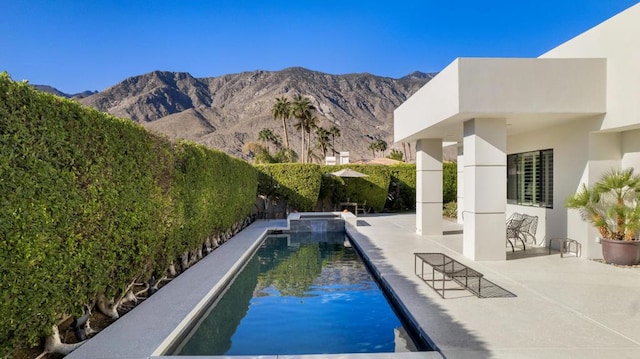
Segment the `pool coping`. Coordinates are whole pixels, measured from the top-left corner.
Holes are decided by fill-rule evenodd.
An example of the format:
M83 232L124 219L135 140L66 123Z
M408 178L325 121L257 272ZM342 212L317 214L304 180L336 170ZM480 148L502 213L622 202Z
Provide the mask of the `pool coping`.
M289 230L289 220L299 219L303 213L292 213L287 220L262 220L256 221L167 284L162 289L93 337L66 357L70 359L89 358L178 358L179 356L163 355L178 341L190 324L204 312L217 295L221 293L254 252L265 236L272 232ZM368 241L363 241L364 236L359 236L356 228L357 217L351 213L335 212L327 212L327 214L341 215L345 222L345 229L349 235L357 244L364 257L368 258L366 251ZM381 356L402 359L425 358L442 358L438 352L414 352L412 353L395 353L363 354L367 357ZM363 358L362 354L344 354L326 355L297 355L257 356L253 358L283 358L294 359L317 358ZM192 358L235 358L232 356L192 356ZM252 357L241 356L245 359Z

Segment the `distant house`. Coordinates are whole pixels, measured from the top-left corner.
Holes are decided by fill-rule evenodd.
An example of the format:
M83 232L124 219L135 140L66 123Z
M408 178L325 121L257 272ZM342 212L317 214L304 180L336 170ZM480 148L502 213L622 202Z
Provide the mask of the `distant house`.
M564 201L584 183L589 184L598 180L602 173L614 168L634 167L640 174L640 45L640 3L536 58L458 58L394 111L395 142L417 141L417 198L416 229L422 235L442 235L442 143L458 142L458 219L463 222L463 255L474 260L505 260L505 220L513 211L539 216L537 239L546 243L552 237L568 237L581 241L583 257L596 258L601 256L600 244L596 242L596 231L574 211L565 209Z

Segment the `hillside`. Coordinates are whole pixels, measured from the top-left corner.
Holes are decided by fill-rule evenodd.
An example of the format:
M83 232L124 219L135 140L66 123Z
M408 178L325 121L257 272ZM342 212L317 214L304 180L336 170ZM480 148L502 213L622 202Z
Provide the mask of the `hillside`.
M77 100L82 103L117 116L130 118L153 131L165 134L171 138L186 138L243 158L242 147L244 143L256 140L258 132L264 128L270 128L277 134L282 134L281 122L273 120L270 111L276 97L285 96L290 98L299 93L308 97L318 110L319 125L326 128L334 124L340 128L342 135L335 140L336 151L350 151L352 160L373 157L368 147L374 138L386 140L390 147L393 141L393 110L435 75L416 72L399 79L395 79L366 74L331 75L302 68L289 68L281 71L257 71L206 78L195 78L189 74L157 71L128 78L118 84L98 93ZM300 153L300 136L293 127L295 120L291 118L289 125L290 142L293 149Z

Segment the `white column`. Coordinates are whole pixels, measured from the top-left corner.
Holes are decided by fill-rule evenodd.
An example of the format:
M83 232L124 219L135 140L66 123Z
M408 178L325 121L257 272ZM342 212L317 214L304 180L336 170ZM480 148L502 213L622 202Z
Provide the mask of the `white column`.
M464 123L464 192L463 255L474 260L506 260L506 228L505 224L506 198L506 119L472 119Z
M442 235L443 186L442 181L443 177L442 156L442 139L423 139L417 141L416 146L416 233L423 235Z
M463 223L464 201L464 147L460 144L458 144L457 151L458 151L457 158L457 223Z

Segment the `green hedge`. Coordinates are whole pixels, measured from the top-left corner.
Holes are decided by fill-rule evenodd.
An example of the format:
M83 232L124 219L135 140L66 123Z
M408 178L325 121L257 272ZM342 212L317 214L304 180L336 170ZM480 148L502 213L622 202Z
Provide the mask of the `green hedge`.
M322 174L320 170L320 166L315 164L305 164L285 163L283 164L268 164L255 166L258 171L258 194L272 198L286 201L290 209L300 211L312 211L317 201L320 190Z
M358 165L350 164L348 165L326 165L322 166L323 178L323 185L322 198L330 198L333 203L338 203L347 199L360 203L367 202L367 206L378 212L383 210L386 200L391 179L391 172L390 167L381 165ZM367 175L367 177L351 178L343 178L329 175L329 173L335 172L345 168L349 168Z
M231 157L220 151L208 149L204 146L188 142L180 142L177 147L177 185L182 213L184 217L183 226L178 233L179 252L174 254L193 248L202 243L202 239L208 237L214 232L220 232L229 228L236 222L250 213L256 196L257 184L257 177L255 169L244 161Z
M255 199L257 183L255 171L249 164L195 144L181 143L174 147L168 140L153 135L129 120L118 119L68 100L37 91L25 83L14 83L5 73L0 78L0 220L0 357L9 353L10 349L35 345L61 317L71 314L80 315L101 291L113 296L134 280L146 280L152 272L162 270L184 250L197 245L213 232L227 229L248 216Z
M443 204L446 204L450 202L457 202L457 163L453 162L443 162Z
M395 190L396 190L399 198L394 198L395 203L390 203L391 208L393 209L397 208L414 210L416 207L416 164L402 164L390 167L391 171L391 180L396 186Z

